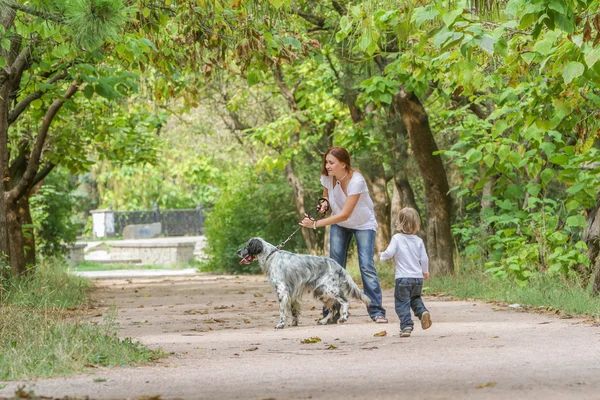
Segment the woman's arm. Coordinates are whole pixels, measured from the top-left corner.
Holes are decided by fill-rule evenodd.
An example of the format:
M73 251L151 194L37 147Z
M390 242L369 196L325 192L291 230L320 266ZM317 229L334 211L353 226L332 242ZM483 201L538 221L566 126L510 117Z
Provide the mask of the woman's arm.
M346 221L350 216L359 200L360 194L357 194L348 196L341 212L335 215L322 219L316 221L316 228L323 227L328 225L332 225L341 222ZM315 222L309 218L304 218L300 224L301 225L308 228L312 228L315 227ZM327 190L325 188L324 192Z
M326 188L323 189L323 194L322 198L323 198L327 199L327 203L323 202L317 212L324 213L327 211L328 202L329 204L328 189Z

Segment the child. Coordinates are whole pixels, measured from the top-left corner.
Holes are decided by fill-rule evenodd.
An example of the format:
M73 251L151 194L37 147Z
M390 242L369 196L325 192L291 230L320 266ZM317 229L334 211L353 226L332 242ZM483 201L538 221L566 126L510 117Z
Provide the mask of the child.
M399 211L397 229L400 233L395 234L385 252L381 253L381 261L395 257L395 308L400 320L400 337L409 337L413 329L413 324L410 311L411 307L416 316L421 320L422 329L427 329L432 325L430 313L425 307L421 297L423 279L429 279L428 264L428 258L423 241L415 234L420 228L420 217L415 209L406 207Z

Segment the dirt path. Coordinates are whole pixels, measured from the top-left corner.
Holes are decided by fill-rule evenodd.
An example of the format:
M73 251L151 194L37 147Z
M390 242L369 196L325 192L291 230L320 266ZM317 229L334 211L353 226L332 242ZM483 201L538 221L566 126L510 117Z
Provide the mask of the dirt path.
M10 383L0 391L0 397L12 396L18 386L24 384L38 395L57 397L71 396L107 399L160 396L164 399L336 399L359 398L382 399L410 398L421 399L507 399L516 397L530 399L600 399L600 328L579 319L562 319L553 316L522 312L478 302L451 301L441 298L425 298L435 324L426 332L417 327L410 338L398 338L398 320L394 312L392 291L385 291L384 298L390 323L381 326L370 322L364 308L354 302L348 324L317 327L318 305L307 295L299 327L274 330L278 312L275 295L263 277L204 276L98 281L94 297L105 316L111 304L117 304L122 336L131 336L154 348L160 348L172 354L155 365L132 368L97 369L73 377ZM302 345L302 340L317 336L321 342ZM389 334L384 337L373 336L384 329ZM102 322L102 317L89 317ZM106 382L94 382L101 377Z

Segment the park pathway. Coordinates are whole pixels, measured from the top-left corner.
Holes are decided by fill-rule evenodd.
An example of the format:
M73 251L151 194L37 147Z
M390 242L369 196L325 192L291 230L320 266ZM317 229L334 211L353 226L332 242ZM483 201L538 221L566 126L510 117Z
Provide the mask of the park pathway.
M349 322L342 325L316 326L320 306L306 295L300 326L274 330L278 312L275 294L262 276L221 276L201 275L191 276L97 280L93 298L98 308L89 313L89 320L101 322L113 305L117 305L121 336L134 338L153 348L159 348L170 354L153 365L123 368L100 368L69 377L8 383L0 392L0 398L11 397L20 385L40 396L55 398L69 397L99 399L151 398L174 399L542 399L600 399L600 328L590 321L536 313L475 301L454 301L441 297L425 298L435 323L425 332L417 326L411 338L398 338L398 321L393 308L393 291L385 290L384 297L390 323L383 326L370 322L363 307L354 301Z

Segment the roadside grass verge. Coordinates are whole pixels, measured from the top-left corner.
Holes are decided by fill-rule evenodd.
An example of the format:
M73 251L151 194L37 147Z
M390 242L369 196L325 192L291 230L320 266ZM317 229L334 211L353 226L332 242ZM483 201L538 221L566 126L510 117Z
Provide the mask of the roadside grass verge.
M524 307L532 307L543 308L548 311L556 311L571 315L587 315L596 319L600 319L600 297L593 297L590 288L582 287L579 282L559 276L540 275L531 280L529 284L522 287L512 280L495 278L475 268L471 268L451 276L437 276L424 281L423 291L425 295L447 295L459 299L475 299L513 304L517 303ZM395 284L395 272L393 264L389 262L377 262L376 267L380 281L383 289L393 289ZM360 285L361 279L357 258L352 256L348 261L347 268L353 279Z
M424 282L424 294L445 294L460 299L479 299L489 301L497 301L510 304L517 304L527 307L542 307L550 311L554 310L571 315L586 315L596 318L600 318L600 298L592 295L590 290L581 286L577 281L558 276L540 275L530 281L528 285L522 287L512 280L494 278L480 271L472 271L444 277L434 277Z
M163 352L150 350L129 338L120 339L117 334L119 327L116 323L116 310L112 311L105 320L104 324L95 324L84 321L79 308L87 304L88 280L68 275L58 260L40 265L36 273L28 277L3 282L0 291L0 381L67 375L83 371L86 367L107 366L123 366L148 362L161 356Z
M190 268L198 268L198 263L194 261L187 263L176 264L171 266L155 265L150 264L146 265L128 264L124 263L118 264L110 264L98 263L91 261L83 261L71 270L81 272L88 271L101 271L124 270L178 270Z

